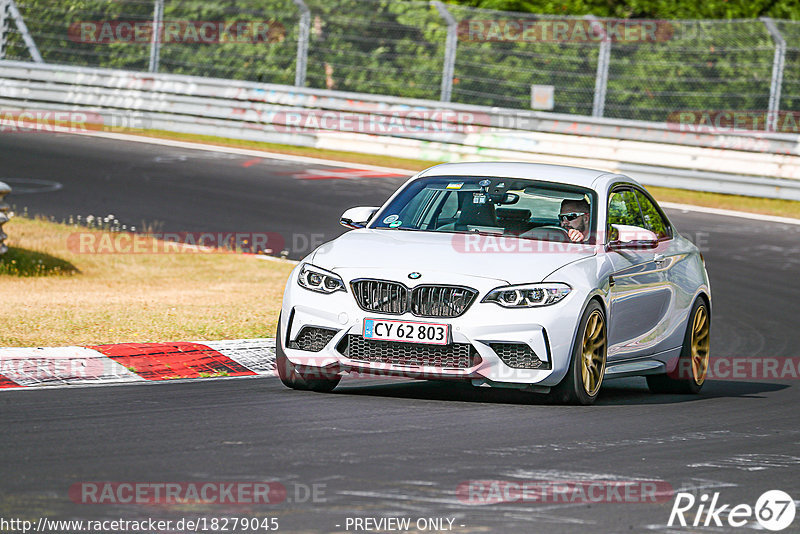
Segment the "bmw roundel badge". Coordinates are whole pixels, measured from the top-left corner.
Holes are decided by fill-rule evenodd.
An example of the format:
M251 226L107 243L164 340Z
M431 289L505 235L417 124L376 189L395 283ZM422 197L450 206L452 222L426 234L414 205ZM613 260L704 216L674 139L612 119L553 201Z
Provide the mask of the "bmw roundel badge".
M418 272L412 272L408 274L408 278L414 280L419 279L421 276L422 275Z

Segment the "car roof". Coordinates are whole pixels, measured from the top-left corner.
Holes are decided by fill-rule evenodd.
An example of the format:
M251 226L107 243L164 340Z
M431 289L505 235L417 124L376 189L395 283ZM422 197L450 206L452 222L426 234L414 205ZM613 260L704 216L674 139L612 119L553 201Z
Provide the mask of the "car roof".
M466 163L448 163L437 165L421 172L417 177L434 176L440 175L447 176L491 176L528 179L573 185L593 189L598 178L602 176L604 179L600 185L613 181L623 181L636 184L637 182L627 177L607 171L568 166L521 162L470 162Z

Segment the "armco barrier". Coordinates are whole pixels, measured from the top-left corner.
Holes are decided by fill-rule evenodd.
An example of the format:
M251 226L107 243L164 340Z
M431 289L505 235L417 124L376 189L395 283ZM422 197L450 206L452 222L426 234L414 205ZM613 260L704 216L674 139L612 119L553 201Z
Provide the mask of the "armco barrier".
M715 135L674 131L665 123L627 121L442 103L438 102L168 74L151 74L114 70L0 61L0 110L90 110L101 115L107 129L146 128L321 148L381 154L436 161L517 160L596 167L629 174L646 184L697 190L800 200L800 136L787 134ZM287 126L287 112L309 112L349 113L353 117L381 117L420 112L419 128L379 133ZM455 112L452 127L442 131L425 114L440 109Z
M0 255L4 254L8 249L4 241L8 237L3 230L3 226L9 219L8 215L9 205L4 202L4 197L11 192L11 188L6 184L0 181Z

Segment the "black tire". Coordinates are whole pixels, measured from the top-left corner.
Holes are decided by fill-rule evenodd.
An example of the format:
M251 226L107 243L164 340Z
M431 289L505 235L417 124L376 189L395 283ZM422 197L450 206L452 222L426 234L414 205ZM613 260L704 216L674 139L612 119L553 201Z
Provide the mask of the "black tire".
M276 334L276 366L279 378L286 387L297 390L303 390L319 392L330 392L337 386L341 379L341 375L328 375L323 370L308 372L300 372L297 368L285 355L282 344L282 336L280 330L281 320L279 316Z
M702 298L698 298L694 304L690 313L680 357L674 370L668 374L650 375L646 377L650 392L657 393L698 394L703 387L708 367L709 352L710 316L706 302ZM697 332L697 322L704 318L705 322ZM698 362L699 358L703 362Z
M571 360L567 374L561 382L551 391L550 396L555 402L567 404L589 405L593 404L599 393L602 383L606 365L607 355L607 325L602 307L596 300L592 300L587 307L579 324L574 342ZM592 325L592 332L587 332L589 324L591 319ZM590 373L588 383L586 379L585 370Z

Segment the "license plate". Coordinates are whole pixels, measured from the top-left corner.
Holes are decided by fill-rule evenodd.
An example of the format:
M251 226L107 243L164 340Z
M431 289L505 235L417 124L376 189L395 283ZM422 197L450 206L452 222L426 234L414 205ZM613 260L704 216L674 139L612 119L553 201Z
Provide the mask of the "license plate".
M441 345L447 345L450 341L450 325L433 323L378 319L364 319L364 339L419 343Z

